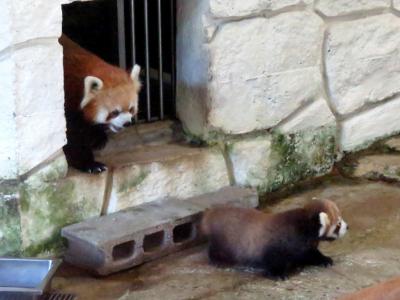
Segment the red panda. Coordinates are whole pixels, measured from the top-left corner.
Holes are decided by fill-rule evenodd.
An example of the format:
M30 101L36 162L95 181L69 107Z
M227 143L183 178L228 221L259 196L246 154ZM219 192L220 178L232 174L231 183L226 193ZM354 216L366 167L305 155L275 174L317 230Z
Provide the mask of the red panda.
M347 295L338 299L339 300L396 300L400 299L400 277L398 277L372 286L361 290L352 294Z
M135 65L130 74L120 68L107 63L97 56L82 48L63 34L59 40L64 50L64 79L65 101L65 110L67 125L67 145L63 148L69 165L83 171L91 173L99 173L107 169L105 165L94 160L93 150L104 147L107 142L107 129L116 132L131 124L133 117L138 113L138 96L141 86L139 79L140 67Z
M267 214L257 210L233 207L220 207L211 209L203 215L200 227L201 232L208 238L209 244L208 254L211 262L218 265L236 265L249 266L263 269L264 275L268 277L286 279L289 274L306 265L319 265L328 266L333 264L332 259L322 254L318 249L319 242L325 240L331 241L343 236L346 232L348 227L343 220L335 203L328 200L314 201L303 207L275 214Z

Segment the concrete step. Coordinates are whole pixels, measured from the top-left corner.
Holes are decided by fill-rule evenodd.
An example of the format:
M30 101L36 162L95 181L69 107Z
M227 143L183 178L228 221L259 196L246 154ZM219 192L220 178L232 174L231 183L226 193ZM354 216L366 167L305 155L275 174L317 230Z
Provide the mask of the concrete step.
M180 125L175 122L169 120L167 121L159 121L159 122L134 125L125 129L118 133L109 135L109 141L104 148L96 152L96 156L99 157L106 156L121 151L127 151L146 146L151 146L162 145L171 143L182 142L184 139Z
M182 143L169 144L137 147L133 149L122 148L120 152L115 149L112 153L102 156L99 160L109 165L108 196L103 213L111 213L134 206L164 198L177 198L182 199L216 191L221 188L230 185L228 170L222 152L216 147L205 148L195 147Z
M99 275L106 275L132 267L199 243L202 239L198 230L199 220L203 211L216 205L233 205L243 207L258 207L257 191L236 187L226 187L218 191L183 200L171 199L143 204L138 206L105 216L95 218L76 224L68 226L62 229L62 236L68 240L68 248L65 254L65 260L70 263L89 270Z
M107 175L107 181L102 214L107 214L131 207L163 198L174 198L183 199L215 191L230 184L228 172L223 154L218 147L194 147L184 141L182 131L177 124L171 121L153 123L134 126L112 136L105 149L96 153L96 159L106 164L109 168Z

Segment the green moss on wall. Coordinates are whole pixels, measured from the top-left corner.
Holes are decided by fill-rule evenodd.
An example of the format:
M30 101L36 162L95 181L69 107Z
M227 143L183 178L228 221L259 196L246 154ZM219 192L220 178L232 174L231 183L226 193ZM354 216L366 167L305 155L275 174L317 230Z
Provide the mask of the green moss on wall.
M11 196L9 196L2 194L4 195L0 195L0 256L7 256L18 255L21 248L21 233L20 218L17 199Z
M149 171L145 170L140 170L139 175L133 178L128 178L123 182L121 184L118 189L118 192L121 193L127 193L141 184L146 178L149 174Z
M335 132L334 128L329 127L310 131L306 131L287 135L276 132L272 134L272 138L271 155L270 159L274 161L273 166L268 173L268 177L265 185L258 187L260 192L269 192L274 191L286 185L297 182L306 178L316 176L320 176L330 172L334 163L335 157Z

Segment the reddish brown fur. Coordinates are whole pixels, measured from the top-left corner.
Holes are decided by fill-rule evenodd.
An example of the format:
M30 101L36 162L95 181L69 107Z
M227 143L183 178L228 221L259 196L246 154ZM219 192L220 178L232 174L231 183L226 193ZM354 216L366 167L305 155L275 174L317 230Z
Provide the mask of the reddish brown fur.
M235 247L240 250L239 252L245 251L251 255L261 255L262 247L260 247L260 242L267 240L265 228L266 226L271 229L271 233L276 230L279 230L278 224L274 224L272 215L266 214L255 209L245 209L234 207L219 207L209 210L204 215L201 224L201 230L204 235L209 236L210 234L221 236L225 239L226 244L231 245L236 245Z
M84 115L87 121L94 120L99 106L105 107L108 111L112 111L118 104L123 111L128 111L130 103L135 97L139 91L140 87L140 83L133 81L128 73L122 69L107 63L97 56L84 49L63 34L59 41L63 45L64 51L64 73L65 105L67 111L76 111L80 110L80 104L84 95L84 80L86 76L94 76L100 78L103 82L104 86L95 99L91 100L84 110Z
M339 211L334 203L328 200L314 201L302 208L289 210L284 212L273 214L264 213L255 209L249 209L233 207L219 207L206 211L203 217L200 228L203 234L208 237L210 243L209 254L211 261L226 260L228 264L261 265L269 275L285 277L292 267L300 266L309 264L314 265L327 265L332 264L332 260L319 252L317 248L320 240L319 232L321 225L319 217L321 212L327 213L330 223L336 224L340 217Z
M260 243L269 239L268 235L275 236L283 233L283 231L292 230L286 225L290 224L290 220L299 210L293 210L294 214L287 215L287 212L275 214L270 214L264 213L255 209L246 209L234 207L218 207L205 212L201 224L201 229L204 235L217 234L222 235L233 245L242 245L251 253L257 253L260 248ZM313 201L304 207L307 212L311 215L320 212L326 212L332 224L336 222L340 216L337 206L332 201Z
M355 293L347 295L338 300L400 300L400 277L398 277L393 279L373 286L368 288L363 289Z

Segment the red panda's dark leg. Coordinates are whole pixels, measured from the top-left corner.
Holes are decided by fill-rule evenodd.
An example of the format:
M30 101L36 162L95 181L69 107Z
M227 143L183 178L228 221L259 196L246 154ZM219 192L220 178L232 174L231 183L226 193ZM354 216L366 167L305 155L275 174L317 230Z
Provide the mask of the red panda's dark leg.
M308 251L307 251L301 259L301 264L305 266L307 265L322 266L329 267L327 266L333 265L333 261L330 257L323 255L317 248L313 248Z
M293 256L288 252L283 249L285 248L277 247L269 247L264 253L262 264L264 271L263 275L268 278L276 279L278 278L283 280L287 279L292 272L295 271L297 265Z
M106 170L108 168L103 164L94 160L93 149L98 149L104 146L107 142L107 136L103 127L90 124L85 121L81 112L76 112L66 111L67 131L67 138L68 144L63 148L69 165L84 172L91 173L100 173Z
M234 265L234 260L230 252L227 248L223 246L223 243L222 243L216 239L210 239L208 251L208 255L211 263L218 266L225 266Z
M75 168L84 172L91 173L100 173L107 170L107 166L103 164L94 160L93 152L92 152L91 148L83 146L79 146L71 145L67 144L63 149L66 156L67 161L69 165Z

